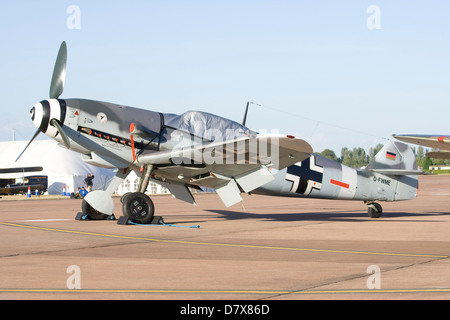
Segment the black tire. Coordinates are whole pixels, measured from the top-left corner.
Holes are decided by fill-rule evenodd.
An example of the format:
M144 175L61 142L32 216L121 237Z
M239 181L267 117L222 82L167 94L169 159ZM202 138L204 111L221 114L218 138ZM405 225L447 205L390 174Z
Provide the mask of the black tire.
M120 201L123 205L124 200L128 195L132 194L132 192L128 192L124 194L123 194L120 199Z
M106 214L104 214L96 210L86 202L87 201L83 199L82 204L82 211L83 213L88 215L90 219L95 220L104 220L108 218L109 216Z
M154 205L152 201L148 196L144 194L139 192L135 192L127 195L123 200L122 208L124 216L128 217L132 222L140 224L149 224L152 222L154 215Z
M381 205L377 203L373 203L372 205L369 205L368 209L368 213L370 218L380 218L382 214L382 209Z

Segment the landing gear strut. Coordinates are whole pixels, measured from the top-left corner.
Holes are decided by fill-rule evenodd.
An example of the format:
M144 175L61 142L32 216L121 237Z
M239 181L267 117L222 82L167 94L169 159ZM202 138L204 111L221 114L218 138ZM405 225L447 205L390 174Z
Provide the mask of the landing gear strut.
M140 224L150 224L154 217L154 213L155 209L152 200L146 195L144 193L147 189L154 166L152 165L146 165L139 184L138 192L128 193L121 198L123 215L133 222ZM107 189L106 191L99 190L88 193L82 203L82 213L92 220L101 220L108 219L108 217L113 216L114 204L111 197L113 193L129 173L129 169L124 169L123 171L119 170Z
M382 214L382 207L379 203L373 202L365 202L365 203L368 207L368 214L370 218L380 218Z

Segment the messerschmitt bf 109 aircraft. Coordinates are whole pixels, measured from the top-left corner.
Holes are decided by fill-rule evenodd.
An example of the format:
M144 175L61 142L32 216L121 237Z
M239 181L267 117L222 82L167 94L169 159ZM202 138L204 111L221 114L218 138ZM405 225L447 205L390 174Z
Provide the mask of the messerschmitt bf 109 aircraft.
M439 149L439 151L432 151L427 153L426 155L431 158L442 159L450 159L450 136L440 135L392 135L397 139L409 143L430 147L435 149Z
M190 111L180 115L157 112L104 102L82 99L60 99L65 83L67 48L63 41L58 54L50 87L50 97L34 105L30 111L32 120L38 129L23 152L36 137L41 132L54 139L66 148L80 153L85 162L102 167L119 169L106 190L97 190L89 193L82 202L82 211L91 219L105 219L114 214L112 195L132 169L140 178L138 192L127 194L121 198L123 215L135 223L148 224L154 217L154 207L150 198L144 193L150 180L167 187L175 198L194 204L195 200L189 188L213 188L227 207L242 201L241 193L255 193L275 196L354 200L364 201L368 208L369 216L374 218L381 217L382 207L377 201L396 201L416 198L418 184L417 171L414 154L406 144L389 141L366 168L356 170L316 154L308 143L294 136L270 133L258 133L236 122L209 113Z

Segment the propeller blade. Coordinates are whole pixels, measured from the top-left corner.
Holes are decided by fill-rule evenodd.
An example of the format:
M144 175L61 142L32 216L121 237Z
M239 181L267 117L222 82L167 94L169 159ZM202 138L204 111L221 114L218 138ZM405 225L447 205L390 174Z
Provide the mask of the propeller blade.
M67 149L70 149L70 141L68 137L57 120L56 119L52 119L50 122L50 124L57 128L58 131L62 138L63 142Z
M24 149L20 154L15 161L16 163L19 159L23 154L28 147L38 135L41 131L38 129L35 133L31 140L28 143Z
M55 64L49 93L51 99L57 99L63 93L65 81L66 73L67 49L66 42L62 42L58 54Z

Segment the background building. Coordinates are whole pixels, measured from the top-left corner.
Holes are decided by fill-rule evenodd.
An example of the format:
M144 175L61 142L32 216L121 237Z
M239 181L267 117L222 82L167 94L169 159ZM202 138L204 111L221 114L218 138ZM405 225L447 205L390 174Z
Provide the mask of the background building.
M138 188L139 184L139 178L133 170L122 183L118 188L116 191L116 194L122 195L128 192L136 192ZM150 182L147 188L147 194L170 194L169 190L166 188L161 186L161 185L151 182Z
M106 188L114 175L114 170L95 167L84 162L79 154L59 146L55 140L35 140L28 148L21 158L16 163L15 161L26 145L28 141L14 141L0 142L0 168L2 169L0 175L0 185L4 185L7 183L22 183L26 177L35 176L43 176L47 177L48 188L46 194L62 194L64 188L72 192L80 187L86 186L84 180L89 173L94 174L93 186L93 190ZM21 168L32 168L41 167L40 171L20 172ZM6 170L8 169L18 169L16 170Z
M0 142L0 188L8 184L12 184L23 183L29 176L42 176L47 177L48 188L45 194L55 195L62 194L65 188L65 191L74 192L80 187L86 186L84 180L90 172L94 175L93 186L93 190L105 190L116 173L114 169L106 169L87 164L82 159L79 153L71 151L59 146L55 140L35 140L17 162L14 162L29 141L14 141ZM132 171L117 189L115 193L119 195L137 191L139 180L138 176ZM147 191L148 194L169 194L168 189L150 181ZM22 168L35 168L40 166L42 171L23 172Z

